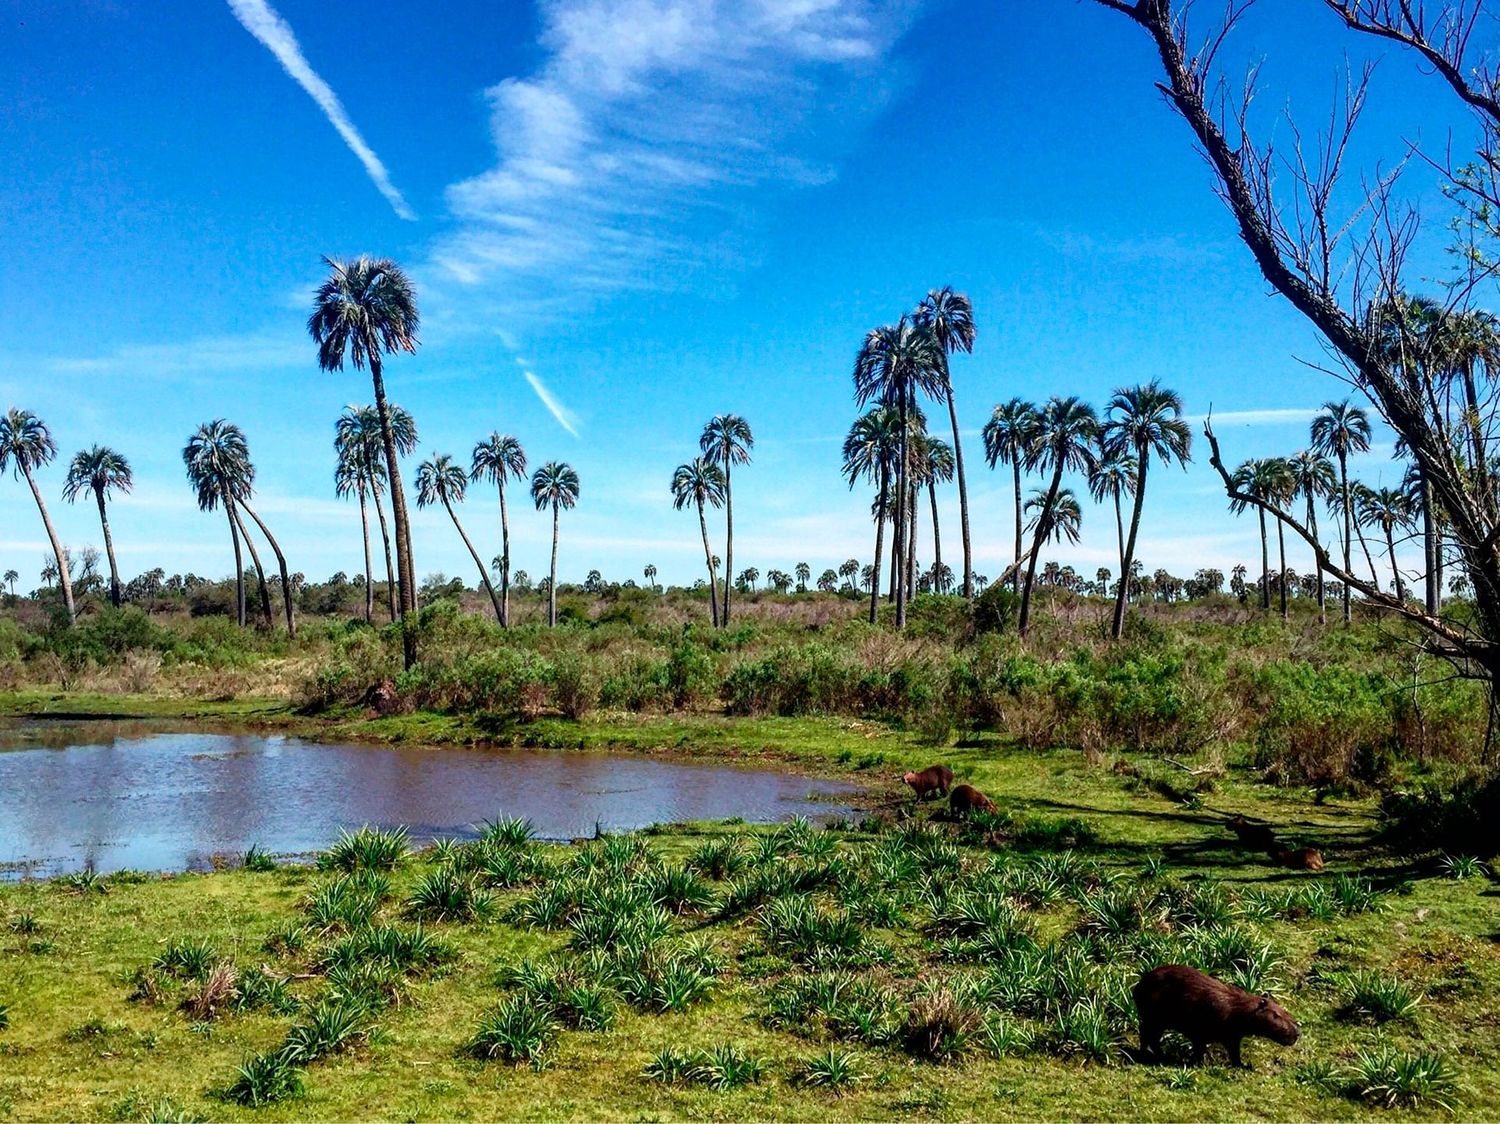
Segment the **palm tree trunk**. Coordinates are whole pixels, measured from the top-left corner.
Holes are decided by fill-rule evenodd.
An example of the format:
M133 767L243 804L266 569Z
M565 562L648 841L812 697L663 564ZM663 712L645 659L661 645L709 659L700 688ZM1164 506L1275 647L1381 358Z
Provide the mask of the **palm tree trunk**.
M1270 605L1268 542L1264 508L1257 508L1262 542L1262 557L1263 565L1261 582L1262 608L1269 613Z
M113 547L112 536L107 516L106 502L102 488L95 487L95 494L98 505L106 553L111 575L110 599L113 606L118 609L122 603L121 587L118 568Z
M719 624L719 609L717 580L708 535L704 505L700 497L697 501L697 507L700 518L700 526L709 578L711 620L713 627L717 628Z
M1149 450L1143 445L1139 450L1136 483L1132 517L1128 538L1125 542L1121 559L1122 573L1125 577L1117 594L1112 630L1112 636L1116 641L1122 637L1129 586L1128 578L1134 558L1143 505L1149 461ZM1116 499L1118 521L1119 507L1119 497L1117 492Z
M1045 535L1049 529L1050 515L1059 489L1063 471L1062 460L1060 456L1042 508L1039 514L1027 565L1027 571L1021 595L1021 605L1018 623L1018 633L1025 637L1029 627L1030 605L1038 559Z
M1279 551L1279 567L1278 581L1280 597L1280 612L1284 623L1288 618L1288 607L1287 574L1285 556L1284 523L1277 518L1278 543Z
M963 594L966 600L972 600L974 595L969 513L963 455L952 385L947 370L946 355L944 359L944 384L949 408L960 508L961 537L964 563ZM935 555L937 550L937 518L934 492L933 504ZM938 572L938 558L934 559L934 574Z
M1341 447L1338 454L1344 527L1343 555L1344 569L1346 575L1352 575L1351 557L1353 532L1352 527L1352 508L1347 469L1347 455ZM1343 609L1343 619L1346 626L1352 622L1351 589L1349 581L1344 581L1342 597Z
M553 527L551 565L549 583L549 605L548 610L549 628L556 626L556 597L557 583L556 579L557 567L558 539L559 511L556 501L552 503L553 517ZM726 611L727 609L727 593L726 595Z
M873 625L877 623L880 585L880 572L883 549L883 538L889 487L889 471L887 466L882 462L876 517L876 532L875 549L871 581L870 598L869 623Z
M908 604L915 597L916 587L918 515L920 492L914 480L910 488L910 505L908 535L906 575Z
M1393 538L1393 528L1390 524L1385 527L1385 536L1387 540L1388 552L1393 573L1395 592L1398 600L1405 601L1404 589L1400 573L1398 568Z
M509 589L510 579L510 560L507 506L504 483L504 474L502 469L498 484L502 529L501 602L501 626L508 628Z
M1425 578L1426 610L1431 615L1437 615L1441 609L1442 589L1441 547L1438 540L1436 520L1433 513L1431 501L1432 493L1424 472L1420 476L1424 530Z
M939 516L935 493L935 481L932 477L928 481L929 503L931 512L933 531L934 558L932 571L934 592L942 593L946 590L938 588L941 581L942 567ZM970 594L966 591L966 597Z
M295 626L293 593L285 558L276 540L265 523L247 503L242 500L240 506L253 520L267 539L277 559L284 602L284 611L289 639L295 639L296 633Z
M252 538L237 510L235 510L235 518L244 542L250 553L257 576L259 597L261 602L265 625L269 629L275 620L270 598L269 588L265 580L264 571L259 555Z
M237 622L238 626L244 628L247 623L246 597L244 583L244 571L239 533L232 502L226 494L224 498L224 505L230 528L235 562Z
M731 609L731 591L733 583L733 520L731 475L733 458L726 454L724 461L725 473L726 540L725 577L723 592L723 604L720 620L721 625L727 629L730 621Z
M394 624L398 615L399 586L392 564L392 557L389 530L378 490L372 490L372 498L376 511L381 533L387 579L387 596L390 621Z
M1015 515L1014 560L1011 578L1013 592L1019 594L1020 590L1023 541L1023 519L1021 485L1021 464L1018 456L1013 462L1013 474Z
M1317 590L1319 625L1326 625L1325 575L1322 566L1317 564L1317 557L1315 553L1314 558L1317 575ZM1313 494L1309 491L1307 498L1307 525L1314 542L1318 541L1317 521Z
M903 389L901 394L899 414L899 454L896 499L897 508L893 528L896 596L895 601L895 627L899 630L904 629L906 621L906 586L904 569L909 471L909 416L907 395Z
M399 580L400 617L403 623L403 648L404 665L408 670L416 664L416 633L407 618L415 611L415 581L408 515L400 473L399 460L385 394L378 341L371 341L374 346L367 347L377 413L386 460L396 544L396 557Z
M374 596L372 562L368 521L367 496L362 480L358 490L360 507L365 578L365 619L367 623L373 623L373 600Z
M76 623L76 611L69 568L63 547L56 533L46 506L29 465L23 461L20 466L31 489L57 562L61 587L70 625Z
M488 577L487 571L480 557L463 528L446 496L443 496L443 503L473 561L478 569L482 586L489 596L497 618L497 622L503 624L504 618L499 598Z

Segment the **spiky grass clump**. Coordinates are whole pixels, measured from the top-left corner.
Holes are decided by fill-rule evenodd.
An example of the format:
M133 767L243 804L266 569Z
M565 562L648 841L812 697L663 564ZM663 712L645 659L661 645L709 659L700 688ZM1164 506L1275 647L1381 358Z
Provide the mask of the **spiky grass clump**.
M1442 1056L1432 1053L1405 1053L1390 1047L1379 1047L1369 1051L1361 1051L1346 1074L1348 1091L1356 1098L1388 1108L1437 1108L1450 1113L1454 1111L1460 1091L1456 1072Z
M1335 907L1340 914L1347 915L1377 911L1381 908L1380 895L1369 880L1343 875L1339 875L1330 886L1329 891Z
M261 947L267 952L280 957L294 956L305 948L310 935L308 926L297 922L289 922L281 927L270 932L263 941Z
M287 980L261 968L240 973L236 982L236 993L232 1004L236 1009L245 1010L262 1009L277 1014L289 1014L297 1010L297 1002L288 989Z
M202 979L184 995L180 1005L195 1021L204 1022L212 1020L224 1010L234 1004L238 996L238 974L233 964L226 961L213 965Z
M323 1057L347 1050L368 1037L371 1029L370 1009L364 1002L344 995L326 997L308 1009L301 1020L289 1030L282 1048L283 1055L294 1064L305 1066Z
M869 1073L863 1066L857 1053L851 1050L843 1050L830 1045L826 1050L803 1061L797 1075L797 1081L802 1085L815 1088L840 1089L858 1084L868 1079Z
M335 929L352 930L371 923L391 889L390 878L385 874L370 869L363 869L338 877L314 890L306 905L311 924L323 930Z
M684 1052L669 1048L660 1051L645 1068L645 1076L668 1084L688 1081L720 1091L725 1091L759 1081L766 1067L763 1059L745 1053L733 1044L723 1044L710 1049Z
M1452 855L1444 854L1441 859L1441 866L1446 876L1456 880L1463 880L1482 876L1488 872L1485 864L1475 856L1467 855Z
M911 1055L923 1060L940 1063L956 1060L968 1051L980 1026L979 1014L952 991L945 988L918 997L911 1006L902 1036L904 1047Z
M106 894L109 888L106 879L91 869L86 869L61 877L56 881L56 885L72 893L85 896L92 894Z
M759 928L767 946L777 952L805 962L815 961L827 965L857 957L865 949L866 937L858 922L846 911L834 915L822 910L809 895L797 895L773 899L762 908L759 917Z
M24 936L34 936L41 932L42 924L34 914L27 912L23 912L14 915L7 920L7 927L10 932Z
M219 960L218 954L207 940L178 939L169 943L165 949L155 957L151 965L156 971L179 978L201 981L206 979Z
M715 881L723 881L742 872L747 863L742 839L736 835L709 841L698 847L687 859L688 867Z
M384 962L408 974L420 974L452 959L455 953L451 946L429 934L418 924L412 930L384 925L370 925L357 930L330 947L321 959L320 964L326 971L341 965L352 966L367 961Z
M328 995L335 1000L374 1009L389 1006L400 1006L406 998L408 985L406 976L402 969L386 961L372 960L355 963L342 963L334 965L327 973Z
M410 854L409 833L404 826L386 830L364 825L352 833L342 830L337 841L317 858L319 869L348 871L363 870L394 871Z
M269 872L278 869L278 864L273 855L258 844L254 844L244 854L241 865L244 870L252 872Z
M0 1031L8 1029L10 1025L10 1010L8 1004L0 1003Z
M500 816L495 820L485 822L480 836L483 842L517 848L525 846L535 838L535 829L530 820L519 817Z
M1343 1012L1347 1017L1369 1019L1379 1023L1415 1018L1422 1000L1421 995L1400 981L1372 971L1360 971L1349 974L1345 984L1346 1005Z
M417 881L406 904L407 915L431 921L471 921L487 919L493 915L495 906L493 894L476 886L473 879L460 875L449 869L439 869L424 875Z
M547 1007L556 1019L565 1026L579 1030L605 1031L613 1027L616 1017L616 997L610 988L558 963L536 963L526 961L516 967L501 969L500 978L501 985L515 988L519 996Z
M671 913L680 914L709 911L717 904L717 896L712 887L690 866L664 866L651 870L643 880L645 890L655 904Z
M298 1095L302 1092L301 1074L291 1060L281 1051L273 1051L250 1058L238 1068L235 1081L223 1091L225 1099L238 1104L258 1108Z
M558 1025L547 1004L526 996L517 996L505 1001L483 1017L474 1035L465 1048L471 1056L484 1060L501 1060L516 1065L526 1064L539 1071L547 1065L547 1056L557 1037Z

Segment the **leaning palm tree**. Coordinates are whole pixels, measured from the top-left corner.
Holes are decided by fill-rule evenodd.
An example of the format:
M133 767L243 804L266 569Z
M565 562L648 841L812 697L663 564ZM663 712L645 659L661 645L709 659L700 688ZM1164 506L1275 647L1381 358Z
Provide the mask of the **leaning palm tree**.
M1059 490L1051 505L1051 513L1048 522L1047 541L1058 542L1065 540L1075 545L1080 541L1082 514L1081 505L1072 489L1064 488ZM1036 489L1024 505L1024 510L1033 516L1027 525L1036 528L1047 509L1047 494L1040 489Z
M856 402L862 406L874 400L896 407L899 418L899 447L896 465L894 531L895 626L904 629L906 617L905 538L907 528L912 446L911 419L917 408L917 395L936 397L944 393L941 362L941 350L931 332L905 317L894 324L870 330L856 358L853 373Z
M364 448L357 426L357 418L352 417L353 407L349 407L336 424L335 435L335 492L341 499L356 495L360 507L365 583L365 619L368 624L373 622L374 585L368 519L368 500L370 485Z
M1379 529L1385 537L1394 581L1394 590L1398 600L1405 600L1405 591L1397 561L1394 539L1394 530L1410 526L1414 512L1408 495L1400 489L1383 487L1378 489L1362 488L1355 494L1356 516L1360 526Z
M705 511L706 506L718 508L725 502L727 487L725 475L716 463L704 457L699 457L674 469L671 486L675 510L681 510L691 504L695 505L700 518L700 528L708 571L711 615L711 622L717 629L720 619L720 613L715 559L709 542Z
M131 469L125 457L112 449L96 445L89 449L78 452L71 461L64 488L64 498L71 503L85 492L92 492L97 501L106 553L111 573L110 597L112 605L118 608L122 602L122 590L107 513L106 501L111 490L128 493L134 484Z
M1092 407L1075 397L1053 396L1040 412L1035 436L1024 456L1024 467L1031 471L1051 471L1051 479L1045 495L1045 503L1037 519L1022 595L1017 631L1024 636L1029 626L1030 604L1040 547L1052 533L1051 521L1055 516L1054 504L1058 495L1063 474L1066 470L1087 471L1093 461L1093 445L1099 430L1097 415Z
M1136 488L1136 465L1133 457L1124 449L1106 442L1099 449L1095 463L1088 472L1087 484L1091 497L1098 503L1112 501L1116 517L1117 541L1117 557L1121 564L1120 572L1126 572L1125 557L1126 544L1122 503L1124 496L1133 496Z
M363 436L365 468L381 534L387 581L388 612L392 623L398 619L400 588L398 571L393 568L390 531L381 499L386 490L387 476L384 462L383 441L378 415L373 406L364 406L357 409L358 425ZM388 413L393 438L399 456L405 457L414 452L418 443L417 426L411 414L398 404L390 403Z
M347 358L358 368L369 367L387 476L390 485L400 589L400 612L404 625L415 608L415 582L409 523L399 468L398 451L383 382L382 354L416 351L419 317L414 289L402 269L390 260L363 256L348 262L324 257L331 273L318 290L307 328L319 349L319 365L324 371L341 371ZM416 662L415 631L407 626L403 630L404 665L409 668Z
M502 541L501 564L499 571L501 584L500 605L500 624L508 628L509 589L510 585L510 556L508 518L505 484L508 477L520 481L525 479L527 459L520 442L513 436L492 432L489 438L477 444L472 453L471 478L476 481L483 479L495 484L498 490L501 518Z
M1013 398L1009 402L995 406L982 434L988 465L993 469L999 462L1012 465L1015 511L1014 534L1014 556L1011 573L1013 591L1019 593L1021 577L1021 563L1023 544L1021 472L1040 425L1040 414L1034 405L1019 398Z
M1133 513L1122 559L1122 573L1129 573L1134 559L1149 466L1153 453L1166 466L1175 461L1186 468L1192 437L1188 425L1181 419L1182 403L1181 396L1154 380L1145 384L1117 390L1107 409L1109 419L1105 427L1107 444L1135 456L1136 462ZM1122 637L1126 604L1124 587L1116 597L1112 634L1115 639Z
M195 490L200 511L211 512L223 505L230 531L235 563L237 623L243 627L246 623L246 607L243 565L239 530L234 511L235 500L247 492L254 474L243 432L237 426L220 418L197 427L182 452L189 482Z
M952 456L958 484L961 534L964 561L963 596L969 600L974 597L969 514L962 448L948 357L958 350L971 354L976 334L972 304L966 295L954 292L950 285L930 292L913 315L917 325L932 334L938 346L942 397L947 400L953 437Z
M416 502L419 509L440 503L447 512L479 572L481 585L489 596L498 621L503 621L501 603L489 579L484 563L461 525L453 505L464 501L469 478L465 470L447 454L435 454L432 459L422 462L417 469L414 482L417 490Z
M553 526L550 578L548 584L548 627L556 627L556 578L558 543L559 513L560 509L572 509L576 504L579 494L579 476L569 464L553 461L544 465L535 472L531 481L530 490L536 509L540 511L551 506Z
M1341 402L1326 402L1311 424L1311 447L1315 452L1335 459L1339 467L1339 500L1343 516L1343 567L1346 574L1352 574L1351 555L1353 531L1353 505L1348 476L1348 459L1351 454L1368 451L1370 446L1371 428L1365 409L1352 405L1347 399ZM1346 625L1352 620L1350 585L1346 580L1343 584L1343 615Z
M1311 449L1302 451L1287 459L1294 496L1301 495L1305 500L1306 527L1313 540L1318 541L1316 502L1331 496L1335 490L1335 477L1331 462L1324 456ZM1326 623L1325 577L1322 566L1317 565L1317 595L1320 624Z
M714 416L705 426L700 438L700 450L712 461L722 466L725 483L724 487L726 518L726 551L724 561L725 576L720 624L727 628L731 614L731 600L733 547L732 465L747 464L751 460L750 451L755 443L749 423L739 415L723 414Z
M876 484L876 496L873 507L876 530L873 580L868 620L874 625L878 618L880 564L882 555L884 526L888 515L892 470L899 453L899 414L892 406L876 406L853 423L843 445L843 472L851 489L860 479Z
M31 489L56 559L60 583L70 625L76 621L76 610L66 553L55 531L34 474L36 469L49 463L56 456L56 445L45 422L32 412L12 407L0 420L0 474L11 466L13 472L24 476Z

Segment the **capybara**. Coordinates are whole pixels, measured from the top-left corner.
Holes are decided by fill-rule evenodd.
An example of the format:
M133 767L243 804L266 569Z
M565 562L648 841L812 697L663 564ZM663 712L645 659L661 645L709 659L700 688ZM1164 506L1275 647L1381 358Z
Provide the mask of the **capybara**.
M1277 848L1277 841L1273 829L1267 824L1248 820L1245 816L1237 814L1227 821L1226 825L1237 837L1242 846L1255 850L1271 850Z
M1192 1042L1192 1064L1201 1064L1207 1045L1216 1042L1225 1045L1232 1065L1242 1066L1241 1043L1245 1037L1263 1037L1288 1047L1299 1038L1299 1028L1286 1011L1267 995L1256 995L1221 981L1194 968L1182 965L1166 965L1144 973L1132 992L1138 1014L1142 1055L1153 1058L1159 1055L1161 1035L1169 1030L1183 1034Z
M947 796L954 777L951 768L939 764L930 766L918 772L905 772L900 779L912 788L918 801L922 801L935 792L940 796Z
M1320 872L1324 870L1324 860L1320 851L1310 847L1284 850L1273 848L1268 852L1270 858L1278 865L1292 869Z
M992 800L971 785L961 784L953 788L949 797L951 811L957 816L962 817L973 811L978 811L994 814L997 808Z

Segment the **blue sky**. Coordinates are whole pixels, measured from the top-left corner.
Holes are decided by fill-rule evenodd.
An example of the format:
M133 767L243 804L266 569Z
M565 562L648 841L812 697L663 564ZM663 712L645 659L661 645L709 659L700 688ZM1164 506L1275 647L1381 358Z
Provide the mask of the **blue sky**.
M298 569L315 578L360 566L357 508L333 497L331 424L344 404L369 400L367 376L321 374L304 325L322 254L395 256L417 279L425 323L420 353L387 364L389 392L417 417L422 452L467 453L492 428L519 436L534 463L564 458L581 474L580 507L564 516L561 576L637 577L652 562L663 580L692 581L702 568L696 519L672 509L666 484L712 413L743 413L757 434L754 464L736 474L736 566L821 568L870 555L869 496L842 483L838 446L854 414L849 370L861 336L945 282L971 295L980 327L975 353L953 364L969 466L977 570L995 575L1010 556L1010 475L985 469L977 432L998 400L1076 393L1102 407L1114 387L1156 377L1181 391L1194 418L1213 407L1227 458L1297 451L1316 406L1346 389L1302 362L1324 357L1319 341L1257 275L1181 125L1156 95L1150 43L1122 18L1087 2L1016 6L883 0L573 0L429 6L381 0L167 0L154 4L0 0L0 405L24 405L50 422L62 455L40 478L64 539L75 548L100 541L94 510L60 501L65 458L97 441L130 457L139 486L112 514L125 576L156 566L220 577L233 567L221 519L196 512L179 451L197 423L226 416L245 428L258 469L259 506ZM1264 57L1263 128L1287 102L1322 117L1344 58L1380 61L1354 157L1366 168L1469 136L1442 87L1392 48L1352 39L1320 5L1267 0L1230 44L1229 63ZM1153 475L1139 552L1148 570L1255 563L1255 527L1228 515L1213 472L1203 463ZM34 584L46 543L25 483L0 480L0 565ZM417 570L474 578L460 541L440 510L415 518ZM1410 167L1405 192L1427 210L1426 275L1442 272L1441 200L1433 173ZM1083 543L1055 554L1090 574L1114 554L1112 517L1087 506ZM545 572L550 521L518 503L512 515L516 566ZM498 552L498 505L478 487L460 511L485 556ZM1357 473L1389 483L1400 477L1385 433ZM959 563L955 496L942 500L945 562Z

